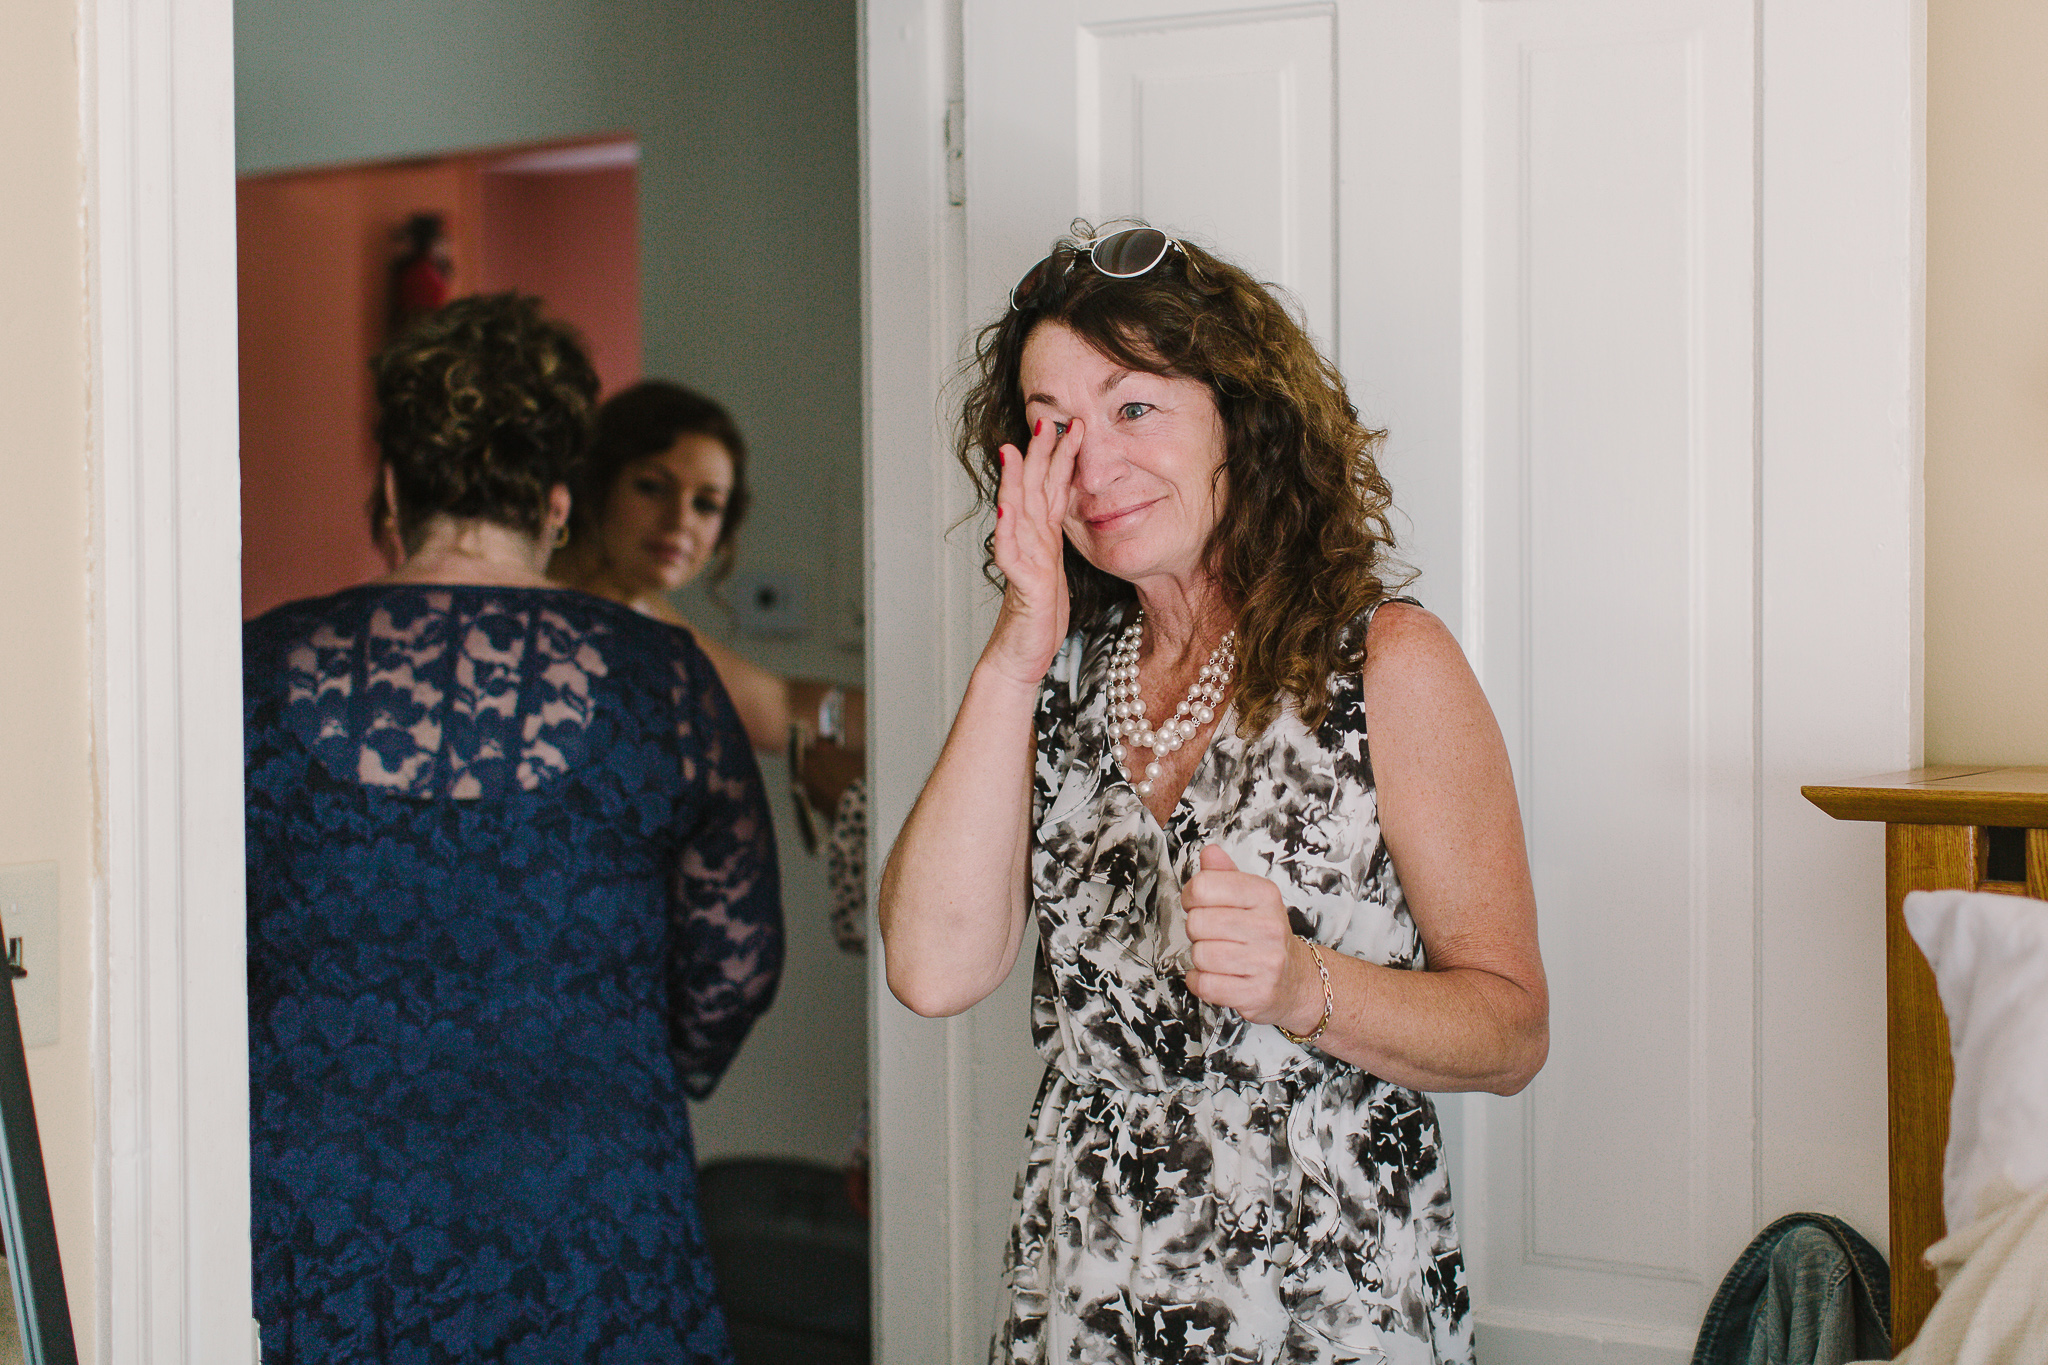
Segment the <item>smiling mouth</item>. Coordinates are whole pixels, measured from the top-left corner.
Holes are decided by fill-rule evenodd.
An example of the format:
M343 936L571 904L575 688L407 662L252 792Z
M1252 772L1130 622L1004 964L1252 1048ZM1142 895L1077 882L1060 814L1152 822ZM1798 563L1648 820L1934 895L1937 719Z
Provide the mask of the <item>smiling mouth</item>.
M1099 515L1084 516L1083 521L1092 530L1112 529L1118 524L1125 521L1153 505L1156 499Z

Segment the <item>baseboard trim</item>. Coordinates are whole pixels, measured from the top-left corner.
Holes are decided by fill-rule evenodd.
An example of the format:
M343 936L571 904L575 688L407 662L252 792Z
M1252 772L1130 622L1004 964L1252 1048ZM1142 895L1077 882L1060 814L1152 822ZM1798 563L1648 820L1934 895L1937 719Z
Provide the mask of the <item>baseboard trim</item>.
M1691 1332L1591 1319L1499 1310L1478 1314L1476 1325L1478 1365L1690 1365L1696 1334Z

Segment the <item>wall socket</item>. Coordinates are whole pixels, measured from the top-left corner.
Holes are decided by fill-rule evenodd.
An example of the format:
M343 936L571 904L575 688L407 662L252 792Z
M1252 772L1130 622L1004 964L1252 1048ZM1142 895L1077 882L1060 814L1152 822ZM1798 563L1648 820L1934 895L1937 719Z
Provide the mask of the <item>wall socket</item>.
M28 974L13 979L12 987L24 1045L32 1048L58 1042L59 995L58 912L58 865L54 862L0 866L0 942L1 956L13 956ZM12 953L16 939L20 944L19 954Z
M803 635L808 629L803 584L794 575L758 572L734 573L728 585L740 631L752 637L787 638Z

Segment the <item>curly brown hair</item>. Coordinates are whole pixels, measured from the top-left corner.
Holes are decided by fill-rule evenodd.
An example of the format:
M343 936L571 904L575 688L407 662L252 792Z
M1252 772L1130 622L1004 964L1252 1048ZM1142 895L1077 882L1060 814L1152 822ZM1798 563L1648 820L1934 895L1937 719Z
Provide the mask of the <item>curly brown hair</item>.
M395 474L399 536L409 552L417 550L429 522L438 517L486 520L538 536L543 530L549 490L574 483L587 442L600 382L575 331L562 323L543 316L538 298L504 293L465 297L424 316L371 362L378 413L374 429L382 461Z
M1361 424L1340 375L1273 291L1238 267L1183 239L1152 271L1130 279L1103 275L1090 262L1091 228L1078 221L1036 272L1032 289L978 333L958 430L957 453L985 508L993 508L1000 471L998 448L1029 441L1019 374L1025 343L1041 323L1062 324L1111 361L1134 370L1198 380L1210 390L1226 433L1221 514L1204 554L1236 616L1240 662L1235 697L1241 734L1260 734L1289 698L1311 728L1327 716L1331 675L1358 665L1363 645L1345 627L1413 575L1392 561L1391 493L1374 457L1384 433ZM1090 628L1136 595L1131 585L1088 564L1068 542L1064 557L1074 622ZM991 533L984 541L985 575L1000 589Z
M726 451L733 465L733 484L727 498L718 536L708 564L708 582L717 584L730 574L736 557L736 538L751 500L747 475L747 446L734 420L720 403L696 391L666 380L644 380L608 398L597 410L592 437L574 502L573 521L578 536L594 536L607 503L626 465L667 451L684 435L701 435L716 440Z

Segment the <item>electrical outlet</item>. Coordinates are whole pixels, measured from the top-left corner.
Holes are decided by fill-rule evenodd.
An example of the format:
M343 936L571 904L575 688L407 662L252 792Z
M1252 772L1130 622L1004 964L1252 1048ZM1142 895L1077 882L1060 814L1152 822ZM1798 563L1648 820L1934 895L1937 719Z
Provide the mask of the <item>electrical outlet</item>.
M804 634L807 629L803 585L793 575L755 572L735 574L730 581L729 590L742 633L758 637L785 638Z
M59 998L58 993L58 865L53 862L0 866L0 945L28 974L13 978L12 987L24 1045L30 1047L50 1045L58 1041ZM21 945L18 955L12 952L16 940Z

